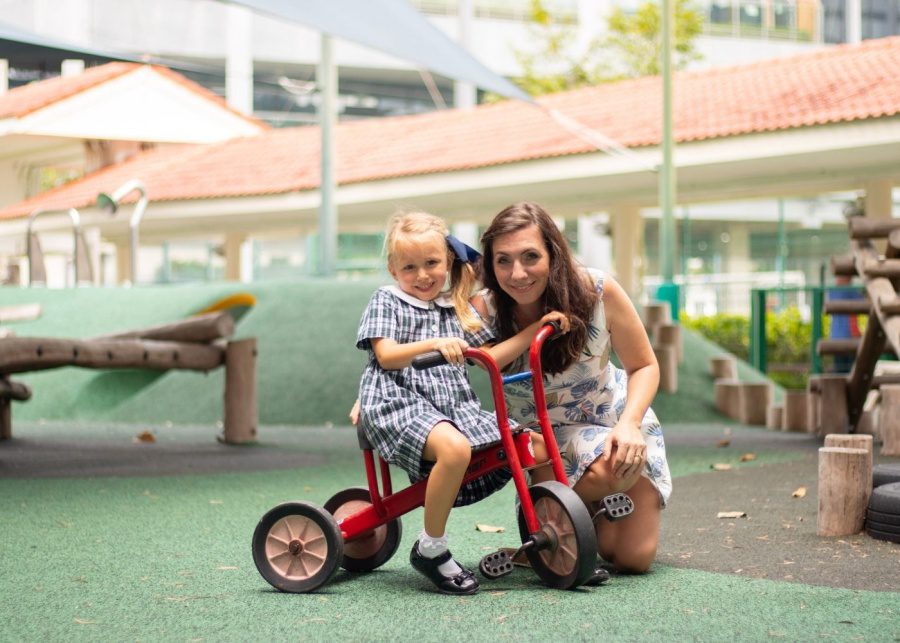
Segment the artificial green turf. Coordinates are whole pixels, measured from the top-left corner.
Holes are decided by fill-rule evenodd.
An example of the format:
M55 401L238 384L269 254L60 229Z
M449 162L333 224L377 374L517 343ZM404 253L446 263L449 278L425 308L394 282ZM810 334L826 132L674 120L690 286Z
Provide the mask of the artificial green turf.
M648 577L615 577L607 587L566 592L544 588L530 570L518 569L508 578L487 582L476 597L456 598L434 594L407 563L408 551L421 526L421 509L403 516L404 536L397 554L381 569L363 576L341 572L319 592L303 595L277 593L256 572L250 553L250 537L260 516L276 503L299 499L321 503L341 488L363 484L361 460L351 429L280 429L278 449L325 456L325 465L310 468L248 473L156 477L56 479L4 479L0 507L4 527L0 547L0 641L193 640L395 640L426 641L511 639L544 640L758 641L771 638L891 641L900 637L899 594L845 590L750 579L656 565ZM518 544L511 486L480 503L453 511L448 529L457 557L470 566L494 547ZM710 446L669 449L675 476L708 469ZM26 427L38 438L65 434L64 424ZM761 452L749 466L798 456L785 452ZM186 439L177 428L156 427L161 438ZM504 527L500 534L475 531L476 522ZM208 439L213 429L200 427L192 439ZM258 449L273 448L263 431ZM402 474L394 472L395 484L402 484Z
M238 322L237 336L258 338L258 401L260 425L285 424L308 426L326 423L343 424L356 394L365 355L354 347L358 322L369 296L379 283L373 280L357 282L309 279L300 281L256 283L250 286L211 284L122 288L51 290L0 288L0 306L34 302L42 303L43 315L36 321L9 324L20 336L86 337L179 320L228 294L245 290L255 295L259 303ZM222 419L223 368L206 374L192 372L104 371L75 368L64 368L15 376L33 387L33 399L13 406L14 420L58 419L139 422L210 423ZM708 371L709 358L722 352L717 346L684 329L686 361L679 365L679 392L658 394L653 406L663 423L722 421L713 406L713 382ZM492 408L487 377L480 369L471 368L473 383L486 408ZM741 380L763 380L763 376L742 362L738 365Z

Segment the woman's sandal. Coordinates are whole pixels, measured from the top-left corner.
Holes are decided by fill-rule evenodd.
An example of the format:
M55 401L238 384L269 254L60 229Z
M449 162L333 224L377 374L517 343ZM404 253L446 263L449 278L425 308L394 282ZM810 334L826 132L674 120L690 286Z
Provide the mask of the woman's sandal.
M412 549L410 555L410 562L413 567L432 582L440 592L447 594L464 595L474 594L479 588L479 583L472 572L458 564L463 571L451 576L445 575L440 571L439 566L451 560L452 556L449 550L434 558L428 558L419 553L417 540Z

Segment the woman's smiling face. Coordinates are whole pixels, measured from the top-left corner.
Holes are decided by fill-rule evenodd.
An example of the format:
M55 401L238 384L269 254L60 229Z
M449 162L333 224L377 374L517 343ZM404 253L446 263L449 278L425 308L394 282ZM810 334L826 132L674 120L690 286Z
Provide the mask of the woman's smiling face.
M493 266L498 284L520 307L527 307L540 302L547 287L550 271L550 256L539 227L531 225L498 237L493 241Z

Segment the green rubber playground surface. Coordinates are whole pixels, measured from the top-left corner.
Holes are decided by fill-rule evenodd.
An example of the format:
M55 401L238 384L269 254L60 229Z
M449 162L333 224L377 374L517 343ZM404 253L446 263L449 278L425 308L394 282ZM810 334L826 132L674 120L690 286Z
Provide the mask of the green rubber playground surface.
M900 641L900 546L866 537L820 538L815 535L817 438L741 426L715 413L707 360L720 349L689 333L685 337L687 361L679 366L679 393L659 395L653 405L663 423L674 482L672 501L663 514L660 549L650 574L638 577L615 575L606 587L561 591L545 588L531 570L518 568L509 577L483 583L478 595L461 598L438 595L410 566L406 557L423 522L420 508L403 517L404 533L397 554L380 569L361 576L342 571L318 592L302 595L278 593L261 578L253 563L249 542L258 520L271 506L296 499L322 504L341 489L366 483L354 431L345 424L364 356L353 347L358 318L376 283L308 282L257 284L250 288L219 285L63 291L0 289L0 306L37 302L44 308L41 319L9 325L20 336L85 337L178 320L233 292L251 291L258 304L238 322L237 337L258 337L259 443L240 447L220 445L223 375L178 372L102 371L66 368L14 377L33 387L33 399L13 405L13 440L0 442L0 641L378 641L529 640L694 641L831 640ZM519 543L512 485L484 501L453 512L448 529L455 557L474 569L483 554ZM489 407L485 379L475 370L472 380ZM764 377L742 363L739 377L750 380ZM478 531L476 523L504 528L502 534ZM742 511L742 519L719 519L722 511ZM403 473L393 472L395 489L405 484Z

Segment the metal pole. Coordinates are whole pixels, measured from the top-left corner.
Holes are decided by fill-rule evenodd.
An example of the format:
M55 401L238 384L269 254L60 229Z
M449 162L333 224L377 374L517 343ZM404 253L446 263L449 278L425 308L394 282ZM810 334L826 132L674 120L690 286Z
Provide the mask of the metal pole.
M329 276L333 274L337 250L336 236L337 218L337 209L335 200L336 184L334 172L334 132L336 120L338 75L333 59L333 50L332 37L322 33L321 40L321 54L318 72L318 86L320 94L319 116L321 135L321 165L319 227L319 251L318 274L322 276Z
M661 40L662 106L663 117L662 128L662 162L659 182L661 215L660 219L659 250L662 283L657 293L657 299L671 303L673 319L678 319L679 299L678 287L673 283L674 265L675 231L673 211L676 199L675 170L673 162L672 70L671 65L674 24L674 0L661 0L661 22L662 36Z

